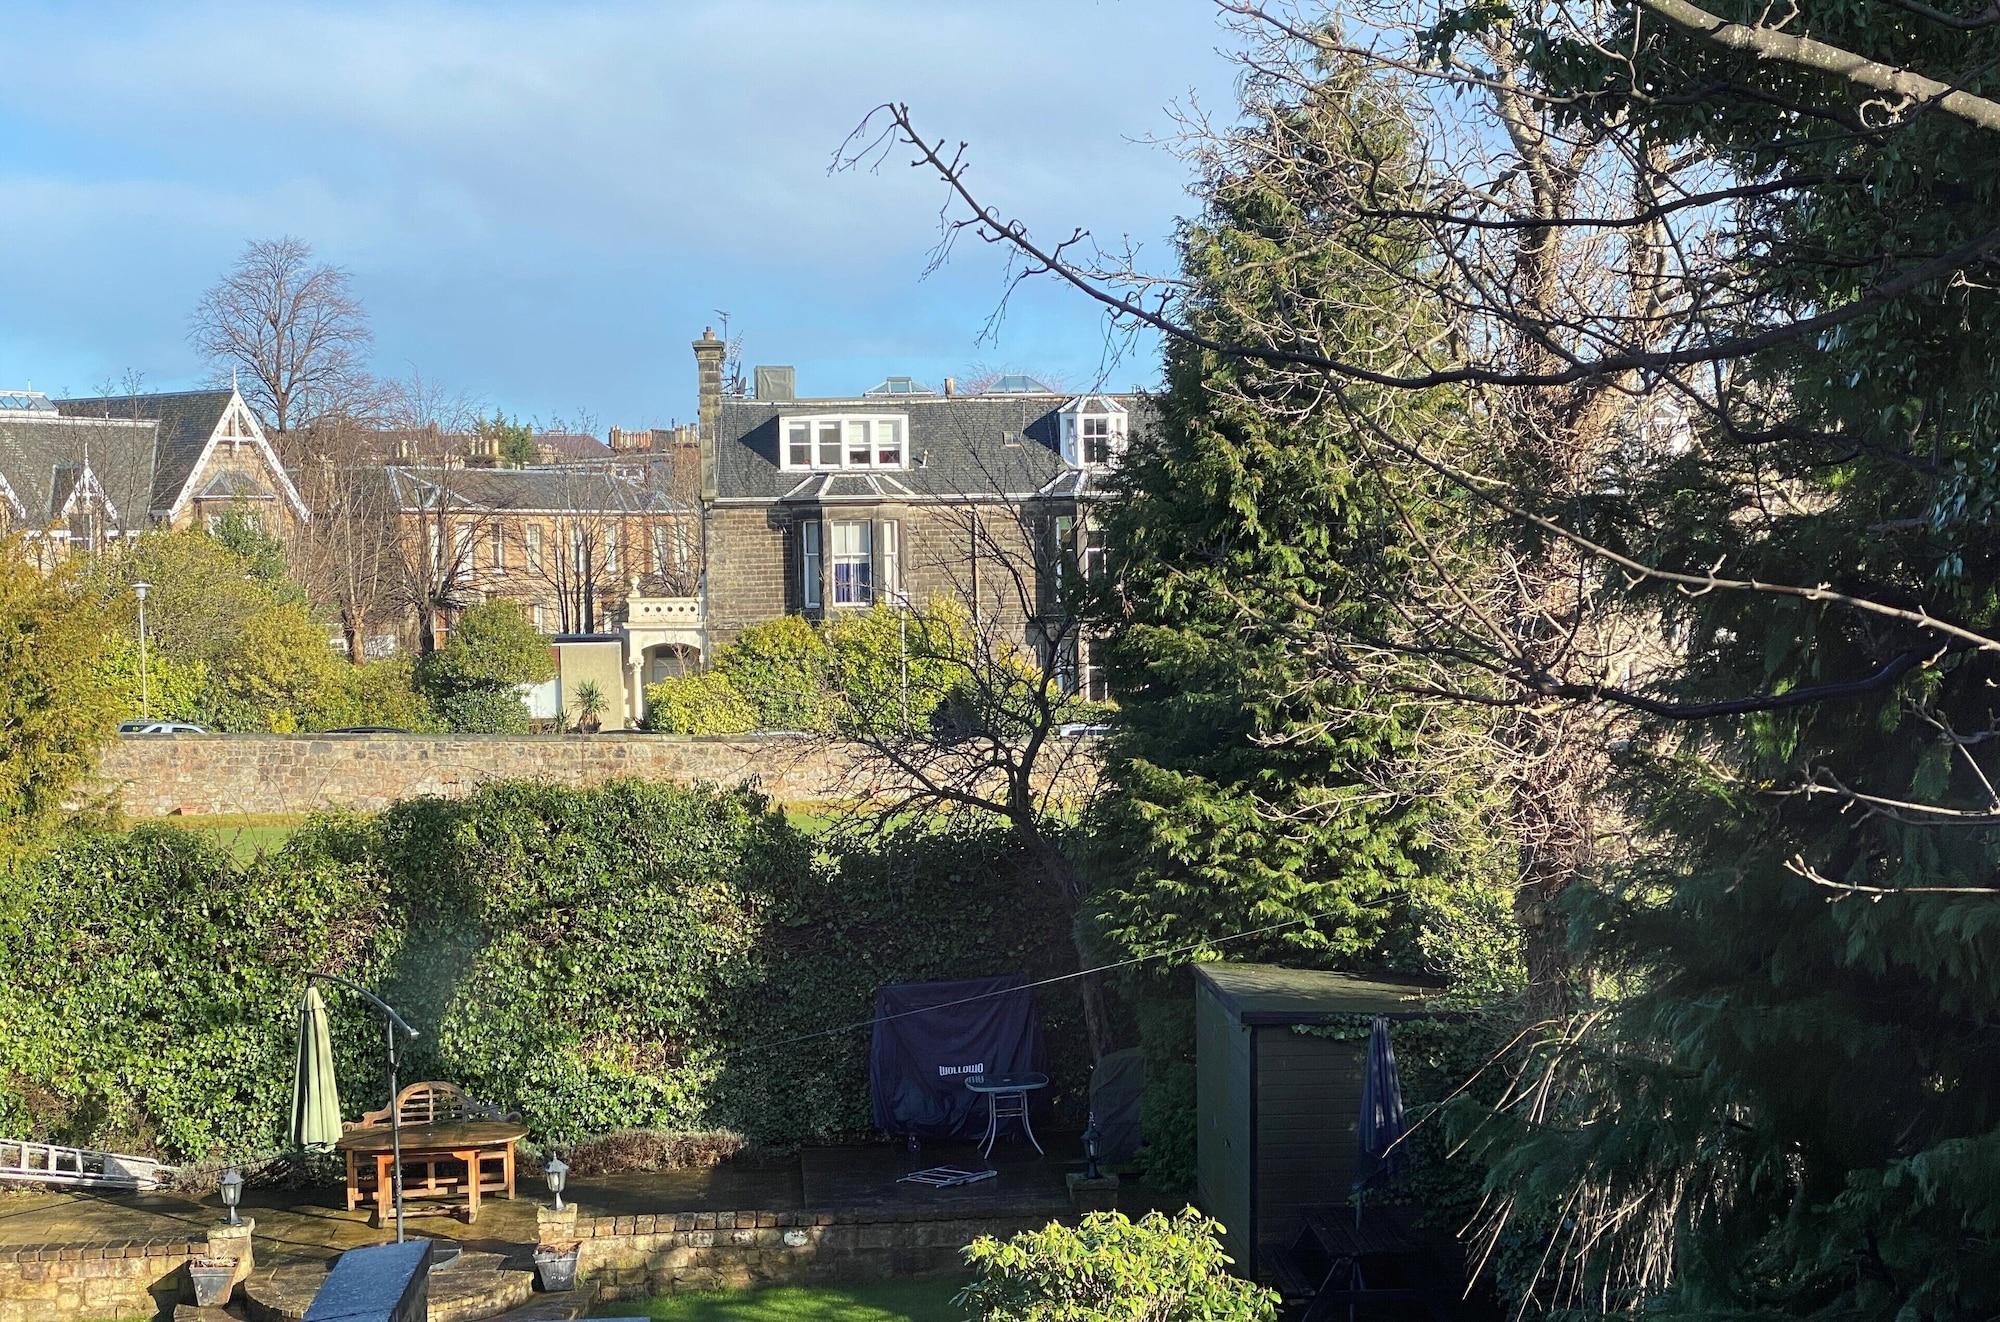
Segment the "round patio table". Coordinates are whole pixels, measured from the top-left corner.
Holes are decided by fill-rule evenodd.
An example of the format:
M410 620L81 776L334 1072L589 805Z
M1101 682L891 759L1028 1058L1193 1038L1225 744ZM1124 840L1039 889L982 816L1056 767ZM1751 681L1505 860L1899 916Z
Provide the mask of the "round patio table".
M403 1163L422 1166L423 1175L414 1182L406 1175L402 1185L405 1200L466 1198L466 1221L476 1220L482 1191L512 1199L515 1193L513 1144L528 1132L519 1121L477 1120L406 1126L400 1131ZM363 1198L359 1170L365 1161L373 1166L376 1225L385 1224L393 1210L392 1135L388 1124L349 1127L334 1146L346 1156L348 1209L353 1210ZM442 1162L464 1163L466 1174L462 1181L438 1170ZM489 1161L499 1168L490 1173L481 1170Z
M981 1147L982 1157L989 1157L997 1137L999 1120L1008 1118L1019 1119L1024 1133L1039 1154L1045 1155L1033 1131L1029 1115L1029 1093L1049 1086L1050 1079L1044 1073L1022 1073L1007 1075L971 1075L966 1080L966 1086L972 1093L984 1095L988 1102L988 1124Z

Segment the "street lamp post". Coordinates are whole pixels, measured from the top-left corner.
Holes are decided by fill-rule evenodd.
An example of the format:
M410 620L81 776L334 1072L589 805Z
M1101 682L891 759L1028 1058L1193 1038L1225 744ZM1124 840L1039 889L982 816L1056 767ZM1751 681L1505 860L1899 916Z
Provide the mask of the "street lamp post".
M149 582L138 580L131 585L138 603L138 629L140 656L140 674L142 690L142 715L150 720L150 702L148 664L148 647L146 617L146 602L150 587Z

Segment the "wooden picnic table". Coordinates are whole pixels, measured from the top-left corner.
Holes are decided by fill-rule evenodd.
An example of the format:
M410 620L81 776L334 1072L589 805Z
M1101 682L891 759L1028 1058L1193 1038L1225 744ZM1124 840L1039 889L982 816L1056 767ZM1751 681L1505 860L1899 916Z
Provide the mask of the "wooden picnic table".
M422 1125L405 1125L401 1132L401 1152L405 1168L403 1188L405 1201L452 1199L464 1194L468 1223L477 1217L482 1193L494 1193L510 1199L515 1196L514 1143L528 1133L522 1122L506 1120L448 1120ZM334 1145L346 1157L347 1209L356 1210L372 1182L375 1224L382 1225L393 1215L392 1134L386 1123L351 1126ZM463 1164L465 1177L438 1168L445 1163ZM421 1166L421 1174L413 1182L409 1167Z

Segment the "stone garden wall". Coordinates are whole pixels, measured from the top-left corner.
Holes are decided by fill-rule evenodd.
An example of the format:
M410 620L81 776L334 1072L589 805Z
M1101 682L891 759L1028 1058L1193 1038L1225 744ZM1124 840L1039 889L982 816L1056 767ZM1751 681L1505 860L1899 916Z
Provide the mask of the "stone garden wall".
M172 1307L186 1292L186 1265L207 1251L206 1240L156 1239L144 1241L0 1247L0 1322L55 1322L60 1319L149 1319Z
M116 798L130 817L226 813L294 813L330 808L376 811L404 798L427 794L461 796L484 782L530 777L579 787L625 776L677 783L753 781L780 802L852 801L874 789L854 747L831 739L791 736L692 737L659 735L535 736L445 735L351 736L210 735L118 738L103 753L93 794Z
M1067 1205L1055 1208L955 1209L930 1205L831 1213L750 1211L577 1218L572 1225L545 1212L541 1232L544 1242L577 1242L580 1246L579 1270L602 1301L666 1293L770 1285L848 1283L964 1273L963 1247L981 1235L1010 1236L1069 1216Z

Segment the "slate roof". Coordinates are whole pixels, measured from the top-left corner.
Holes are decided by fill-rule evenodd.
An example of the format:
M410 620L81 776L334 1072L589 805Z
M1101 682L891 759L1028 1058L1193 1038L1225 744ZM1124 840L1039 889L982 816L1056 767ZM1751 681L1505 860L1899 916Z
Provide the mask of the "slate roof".
M148 420L73 418L39 410L32 413L0 413L0 475L22 505L25 522L41 526L59 511L86 456L122 526L135 531L144 527L153 502L156 422Z
M207 390L55 400L57 409L66 417L153 420L158 425L148 509L163 515L171 508L188 481L231 400L233 391L225 388ZM99 470L108 490L111 481ZM119 505L128 519L134 516Z
M401 510L435 509L436 491L442 486L454 507L501 512L622 513L672 513L681 509L666 491L643 486L599 467L533 467L517 469L494 469L393 466L386 469Z
M1098 475L1070 468L1060 457L1060 411L1074 395L1024 394L775 401L725 397L719 412L716 453L716 494L719 501L934 500L1081 494ZM780 466L780 418L837 413L900 413L908 418L908 466L902 470L819 472L784 471ZM1150 426L1154 414L1142 397L1110 394L1129 410L1128 435Z

